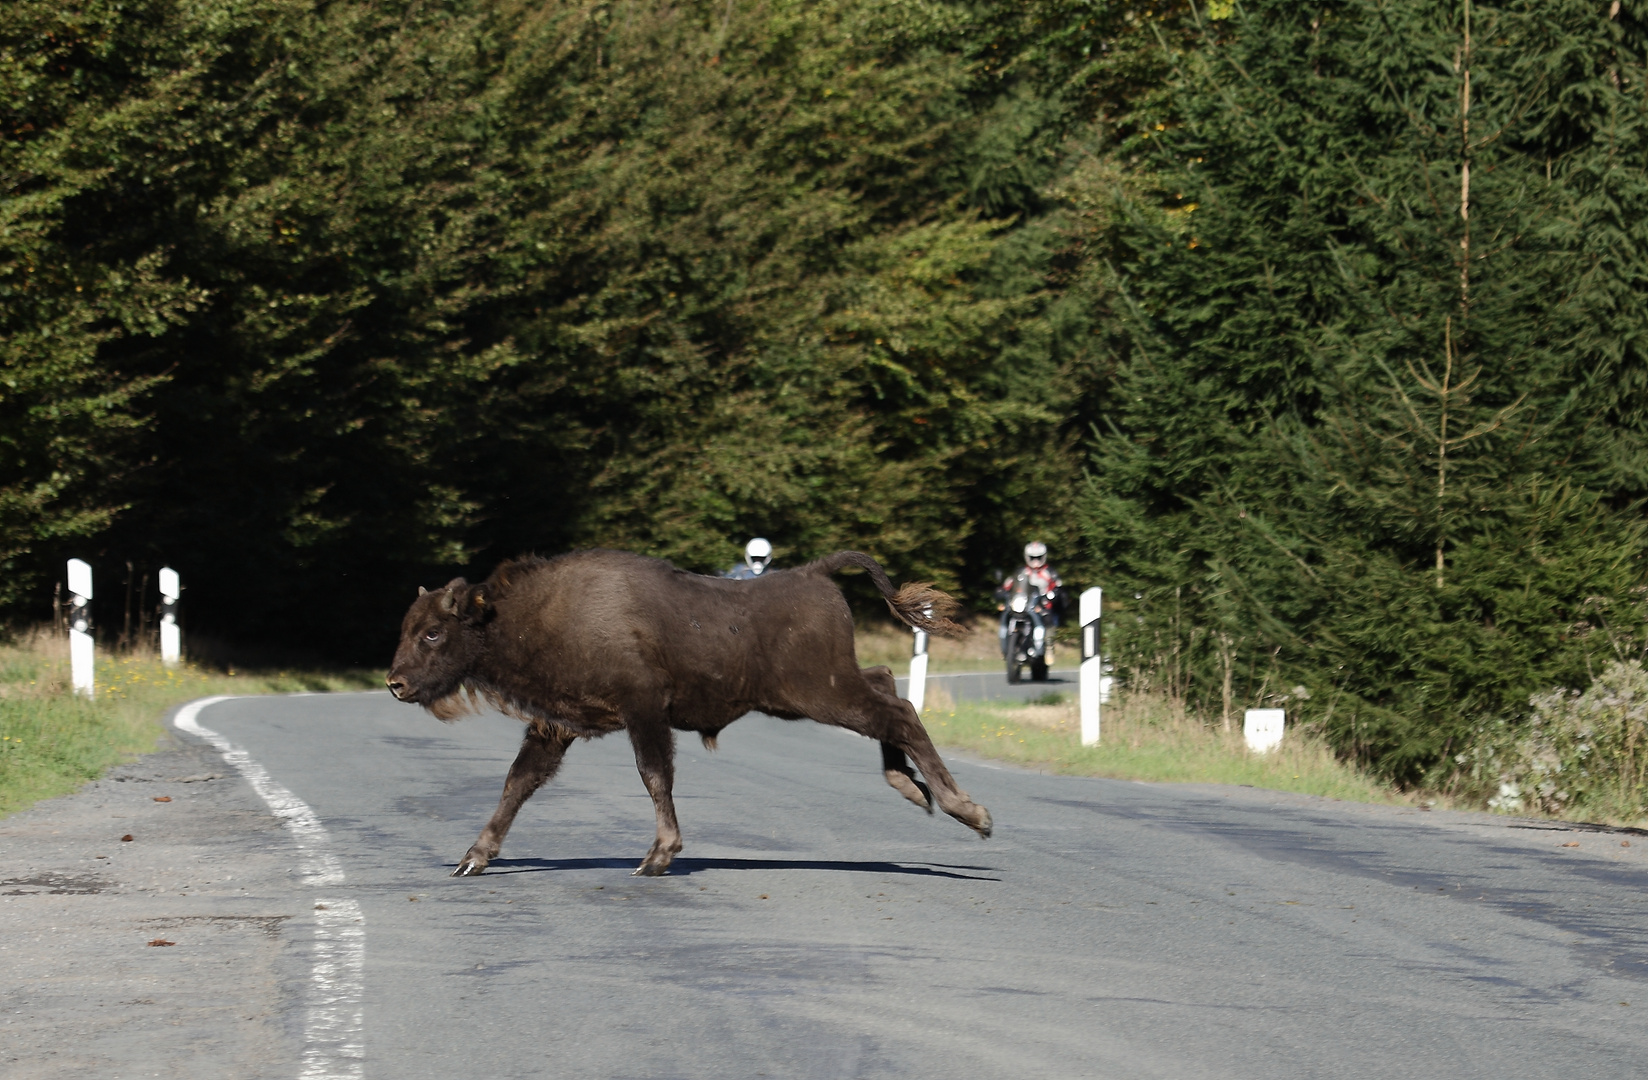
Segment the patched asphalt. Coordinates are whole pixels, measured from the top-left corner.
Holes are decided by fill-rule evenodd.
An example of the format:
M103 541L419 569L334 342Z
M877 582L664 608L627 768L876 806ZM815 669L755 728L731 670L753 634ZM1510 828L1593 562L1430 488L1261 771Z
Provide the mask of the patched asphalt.
M302 994L310 973L311 914L294 889L292 845L280 824L218 754L198 743L169 736L163 748L66 798L54 799L0 821L0 1074L9 1079L90 1077L281 1078L298 1076Z

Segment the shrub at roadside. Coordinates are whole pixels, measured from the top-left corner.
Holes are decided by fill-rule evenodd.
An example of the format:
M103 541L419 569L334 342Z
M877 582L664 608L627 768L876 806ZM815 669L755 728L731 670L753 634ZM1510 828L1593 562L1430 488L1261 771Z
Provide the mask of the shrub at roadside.
M1531 715L1525 726L1515 728L1502 724L1482 728L1474 748L1456 757L1468 789L1492 809L1507 813L1536 812L1559 817L1584 817L1617 823L1637 821L1648 815L1648 671L1637 660L1611 662L1583 692L1560 688L1530 697Z

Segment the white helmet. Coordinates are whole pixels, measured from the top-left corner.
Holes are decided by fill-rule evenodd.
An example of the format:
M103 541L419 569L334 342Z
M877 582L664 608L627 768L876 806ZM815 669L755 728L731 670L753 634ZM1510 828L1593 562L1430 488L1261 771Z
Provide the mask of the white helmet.
M1032 541L1025 546L1024 555L1027 565L1038 568L1046 563L1048 551L1046 544L1039 541Z
M772 546L768 540L759 537L750 540L746 546L745 553L745 561L752 571L759 576L769 565L772 557Z

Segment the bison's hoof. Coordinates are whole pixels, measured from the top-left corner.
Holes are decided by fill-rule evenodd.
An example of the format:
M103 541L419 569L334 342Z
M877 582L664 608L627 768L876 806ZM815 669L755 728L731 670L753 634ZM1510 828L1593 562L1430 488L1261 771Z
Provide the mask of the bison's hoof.
M973 823L969 823L979 834L983 838L987 839L992 835L993 821L987 809L975 805L977 812L977 820Z
M656 863L648 861L642 863L632 874L632 876L664 876L668 871L670 863Z
M453 871L451 876L474 876L482 874L488 865L488 860L481 859L473 856L466 856Z

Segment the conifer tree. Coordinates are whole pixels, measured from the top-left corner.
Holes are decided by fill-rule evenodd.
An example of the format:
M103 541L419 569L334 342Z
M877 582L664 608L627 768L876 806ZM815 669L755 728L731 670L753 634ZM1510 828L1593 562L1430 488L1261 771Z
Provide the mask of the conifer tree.
M1515 3L1491 9L1460 3L1239 4L1182 63L1134 144L1160 171L1154 198L1130 200L1118 231L1113 283L1126 348L1105 391L1088 508L1088 534L1125 589L1139 594L1132 660L1141 678L1170 670L1176 687L1209 704L1232 669L1246 702L1287 703L1296 718L1320 724L1345 748L1406 781L1438 778L1478 724L1521 716L1533 691L1583 681L1595 643L1583 633L1586 597L1624 598L1642 582L1642 308L1624 301L1644 271L1644 28L1627 13L1587 3Z

